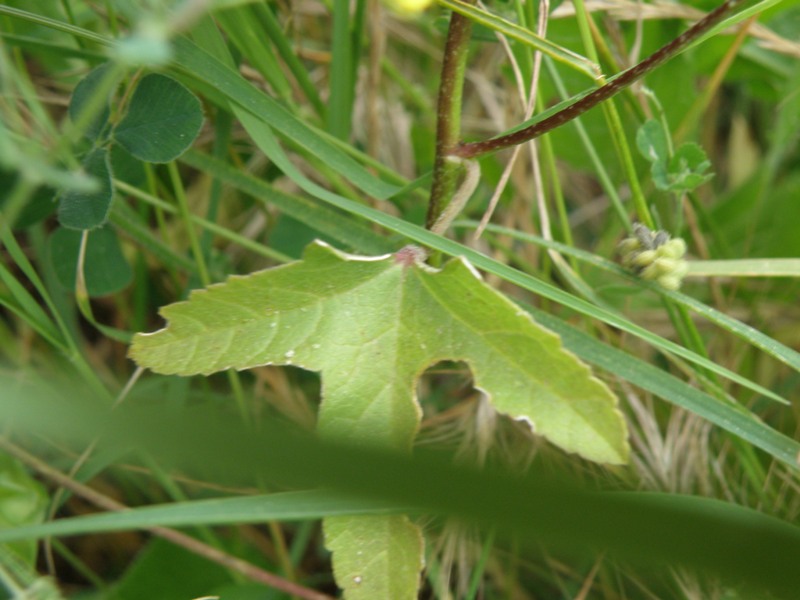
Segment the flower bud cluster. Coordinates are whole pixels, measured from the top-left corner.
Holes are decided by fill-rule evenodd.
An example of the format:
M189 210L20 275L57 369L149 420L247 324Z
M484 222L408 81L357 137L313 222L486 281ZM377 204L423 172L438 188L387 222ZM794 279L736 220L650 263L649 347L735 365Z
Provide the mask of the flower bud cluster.
M688 262L683 258L686 252L686 244L682 238L671 239L668 233L661 231L652 231L640 223L636 223L633 227L633 235L621 241L618 248L623 266L634 271L638 275L647 280L655 281L663 287L670 290L676 290L680 287L682 280L688 271Z

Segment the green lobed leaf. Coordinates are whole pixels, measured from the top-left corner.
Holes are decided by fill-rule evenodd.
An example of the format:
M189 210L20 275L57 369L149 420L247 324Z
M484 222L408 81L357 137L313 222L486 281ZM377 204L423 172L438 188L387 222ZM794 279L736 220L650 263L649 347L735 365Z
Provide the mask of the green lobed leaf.
M689 142L681 145L675 152L671 153L668 134L662 123L651 118L638 129L636 138L637 146L640 152L651 164L651 172L655 186L660 190L676 192L683 192L692 190L711 179L714 175L705 173L711 165L704 150L698 144Z
M418 596L420 572L423 567L423 539L419 528L402 515L350 516L332 517L325 519L324 526L326 545L333 553L333 565L335 578L348 600L371 600L379 598L404 599L415 600Z
M626 428L612 393L584 365L561 347L558 337L537 325L530 316L483 282L464 259L451 260L440 272L416 261L418 249L408 247L394 255L375 258L348 256L319 243L308 246L303 260L229 281L192 294L189 301L161 309L169 325L158 333L136 335L129 354L138 364L162 373L187 375L270 364L292 364L322 373L322 402L318 427L324 436L352 440L362 445L408 450L416 433L422 413L415 397L416 378L429 366L446 359L467 361L473 371L476 387L486 392L496 409L529 423L535 431L567 450L599 462L620 463L627 461ZM423 554L416 526L397 517L348 517L346 522L326 520L329 547L333 550L337 582L346 590L348 598L414 598Z
M62 193L59 199L58 216L59 223L64 227L72 229L92 229L102 226L107 220L113 198L112 175L108 150L101 148L95 148L85 158L82 166L84 171L96 181L97 185L94 191L69 190Z
M327 191L322 188L308 192L336 207L380 225L413 241L452 256L463 256L478 268L493 274L519 287L540 295L593 318L598 319L642 339L660 350L679 356L770 398L781 400L774 392L679 345L637 325L618 314L601 307L595 306L572 294L482 254L469 247L386 213ZM191 157L195 167L206 169L225 182L255 195L259 186L258 179L240 172L217 160L198 153ZM758 346L796 368L800 368L800 354L776 343L759 343ZM287 157L276 143L270 149L270 158L276 162L288 162ZM702 314L715 319L726 319L740 326L744 325L716 311L710 311L706 306ZM752 327L745 327L753 340L760 333ZM306 181L303 185L310 188L313 182ZM258 192L258 196L268 199L263 192Z
M360 443L408 449L416 432L420 410L413 395L416 378L429 366L443 360L464 360L473 371L476 387L486 392L497 410L529 422L537 432L568 451L598 462L621 463L627 459L625 427L612 393L573 356L562 349L558 337L537 325L526 313L482 282L465 259L453 259L440 271L409 260L409 250L381 258L353 257L319 243L309 246L303 260L247 276L233 277L226 282L192 294L189 301L170 305L161 310L169 325L160 332L136 335L129 354L138 364L164 374L207 374L230 368L242 369L268 364L291 364L323 373L323 400L319 427L324 434L355 439Z
M149 74L140 81L131 98L127 113L114 130L113 138L132 155L147 162L162 163L171 161L183 154L192 144L199 134L204 119L200 103L196 96L180 83L169 77L159 74Z

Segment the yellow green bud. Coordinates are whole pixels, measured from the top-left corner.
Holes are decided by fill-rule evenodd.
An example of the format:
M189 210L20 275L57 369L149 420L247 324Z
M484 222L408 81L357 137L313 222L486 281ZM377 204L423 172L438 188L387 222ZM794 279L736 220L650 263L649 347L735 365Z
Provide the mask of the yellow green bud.
M686 252L686 242L681 238L676 238L670 240L658 248L659 254L667 258L676 259L682 258Z
M682 282L682 278L672 274L668 275L663 275L657 279L657 283L666 289L674 291L678 290L680 287Z
M655 250L644 250L632 258L631 261L632 264L637 267L646 267L652 263L657 257L657 254Z

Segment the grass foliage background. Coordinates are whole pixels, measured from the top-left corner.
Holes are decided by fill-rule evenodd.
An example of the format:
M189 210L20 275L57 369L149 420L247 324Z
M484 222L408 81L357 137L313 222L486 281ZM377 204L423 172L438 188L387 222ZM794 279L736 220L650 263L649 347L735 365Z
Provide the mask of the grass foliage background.
M114 513L74 530L97 534L49 539L39 550L20 540L0 554L0 580L9 597L171 598L219 595L224 598L324 597L337 592L315 518L338 511L416 507L429 535L422 598L750 598L792 590L797 576L782 561L796 542L800 505L800 271L794 258L800 257L800 1L749 2L758 12L674 59L614 100L622 129L610 129L602 107L522 148L482 158L480 185L447 239L423 229L435 147L436 97L448 13L436 4L416 19L399 19L375 0L289 2L78 0L33 3L20 0L0 3L0 340L5 458L1 526L7 531L96 510L227 497L242 505L201 505L180 523L146 515L135 526L188 525L186 539L135 529ZM378 485L382 461L335 453L328 473L306 466L325 454L286 452L283 472L264 467L275 448L245 445L231 455L190 425L208 418L245 432L312 428L319 394L318 377L298 370L270 368L192 379L136 373L126 354L130 334L160 327L157 309L208 283L290 261L318 237L352 253L381 254L415 241L447 255L465 255L497 286L555 332L617 392L631 432L632 465L612 471L579 461L537 441L520 424L490 418L462 364L439 364L419 382L426 416L418 446L498 469L533 470L524 486L551 472L570 476L571 485L628 492L633 512L676 520L652 533L665 565L638 565L647 540L622 518L604 535L590 519L564 534L537 537L518 495L533 492L453 471L451 482L475 503L463 505L436 484L447 479L435 461L393 465L406 488ZM103 106L103 90L86 96L87 117L67 112L79 81L111 57L111 121L121 118L138 81L154 70L178 80L200 99L206 120L192 149L168 164L142 163L116 144L110 151L114 191L107 225L89 233L83 255L80 232L58 226L56 191L84 193L78 167L92 145L81 133ZM468 63L461 130L468 141L491 137L594 85L586 73L563 62L538 61L524 41L495 36L490 19L474 30ZM614 2L587 3L602 70L609 75L636 62L676 36L716 3ZM662 228L686 239L695 267L679 293L665 292L628 275L612 262L632 211L630 191L639 185ZM710 157L715 178L687 195L658 191L634 138L647 116L664 121L674 142L696 141ZM155 428L153 418L186 425L186 436L164 425L182 458L215 447L223 460L172 468L166 458L109 444L81 456L93 440L93 415L115 405L151 411L128 416L131 430ZM586 55L572 6L561 3L546 21L549 42ZM753 535L707 547L749 558L727 569L687 553L728 526ZM274 507L254 512L247 496L313 487L315 482L341 487L339 495L278 496ZM536 5L510 1L487 7L496 16L536 29ZM477 241L472 234L495 194L499 203L490 226ZM624 169L617 131L630 148L634 170ZM302 586L277 592L270 574ZM448 512L475 520L482 526L455 525ZM539 514L555 514L564 497L556 496ZM760 546L769 528L784 545ZM535 99L528 109L531 78L539 70ZM729 575L738 568L758 592ZM255 571L230 562L232 555L245 559ZM693 503L685 494L726 503Z

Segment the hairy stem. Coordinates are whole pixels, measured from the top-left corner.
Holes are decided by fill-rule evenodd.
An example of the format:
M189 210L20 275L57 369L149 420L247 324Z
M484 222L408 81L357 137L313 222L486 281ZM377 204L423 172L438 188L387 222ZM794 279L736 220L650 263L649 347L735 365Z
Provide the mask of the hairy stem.
M463 158L472 158L526 142L566 123L615 95L685 49L689 45L723 20L744 0L727 0L682 34L641 62L623 72L601 87L550 117L528 127L507 135L479 142L460 144L453 153Z
M444 53L437 109L437 137L433 181L425 226L430 229L434 226L452 197L460 170L460 163L447 160L448 156L455 154L459 144L463 86L472 22L467 18L454 12L451 17Z

